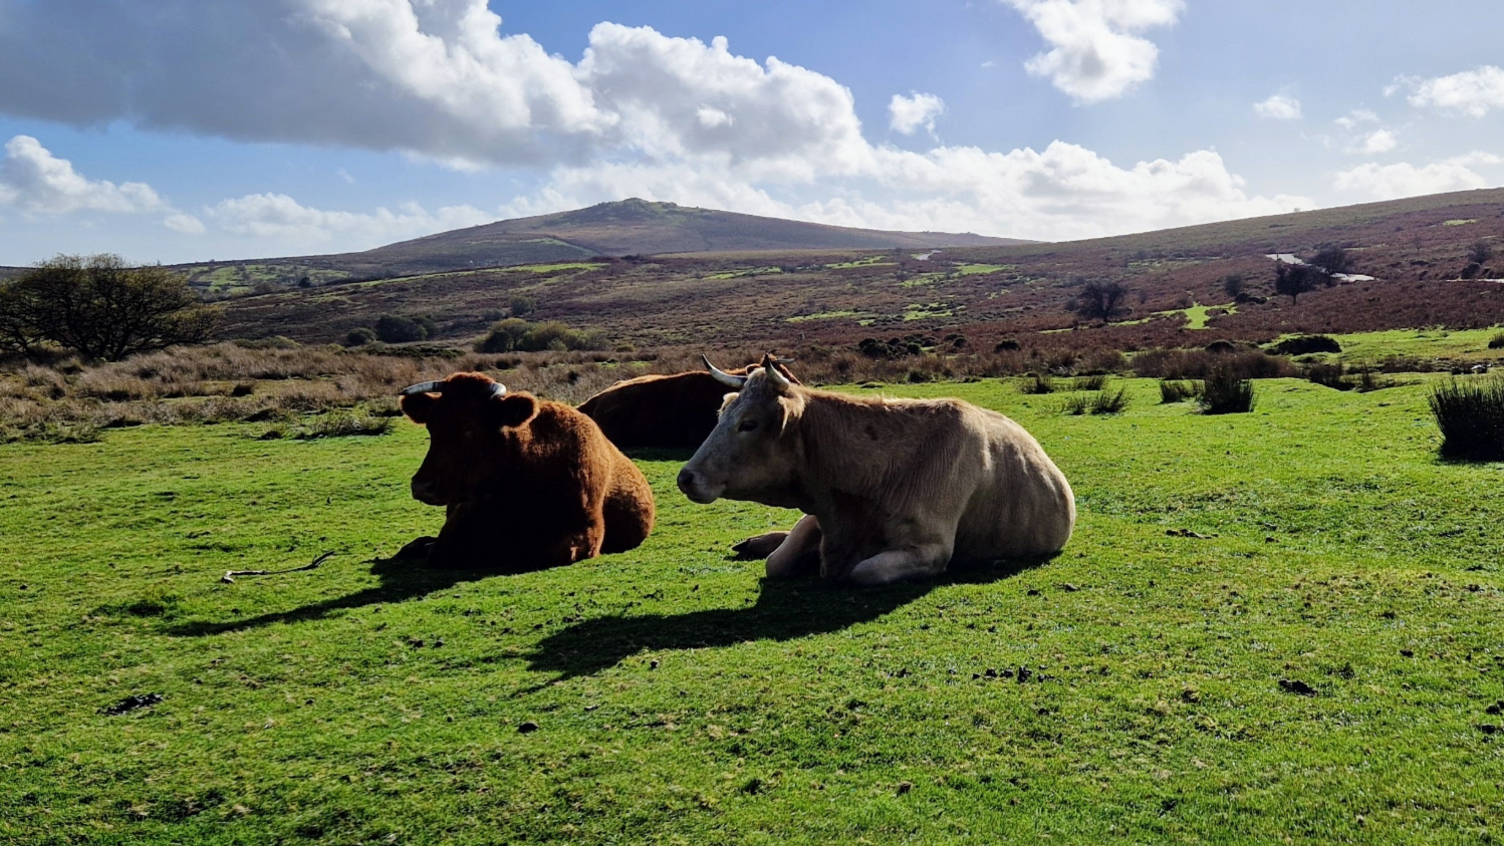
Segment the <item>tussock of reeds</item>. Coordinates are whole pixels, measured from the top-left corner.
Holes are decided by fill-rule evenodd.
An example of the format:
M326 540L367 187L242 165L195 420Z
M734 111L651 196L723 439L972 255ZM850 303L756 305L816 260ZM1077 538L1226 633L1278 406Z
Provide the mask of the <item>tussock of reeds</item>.
M1444 458L1472 461L1504 461L1504 380L1492 378L1487 380L1451 381L1434 389L1429 398L1429 405L1443 438L1439 451Z

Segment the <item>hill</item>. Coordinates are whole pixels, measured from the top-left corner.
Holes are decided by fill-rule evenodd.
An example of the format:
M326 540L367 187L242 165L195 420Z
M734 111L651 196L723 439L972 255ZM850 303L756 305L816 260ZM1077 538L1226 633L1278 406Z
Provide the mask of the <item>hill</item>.
M358 253L258 260L182 266L199 287L217 289L255 286L259 283L295 284L306 278L313 282L349 278L372 279L469 269L578 261L611 256L713 252L785 252L793 250L905 249L1020 244L1025 240L933 232L893 232L826 225L631 199L571 211L503 221L435 234Z
M305 342L331 342L385 314L429 318L439 339L463 343L509 312L603 330L615 345L655 346L722 341L764 344L849 344L870 336L965 334L974 349L1004 338L1026 338L1034 347L1109 347L1118 349L1205 344L1211 336L1260 342L1288 332L1345 332L1424 327L1476 328L1504 323L1504 285L1484 280L1504 277L1504 188L1274 216L1081 242L974 246L919 251L834 249L612 257L326 285L229 301L226 337L288 336ZM1274 253L1311 256L1324 244L1345 247L1354 274L1369 276L1290 298L1273 295ZM1082 320L1068 307L1086 281L1117 282L1129 290L1122 309L1108 323ZM592 225L605 230L609 206L572 213L576 233ZM1486 265L1469 269L1468 253L1478 244L1501 254ZM1235 302L1229 277L1239 278L1245 301Z

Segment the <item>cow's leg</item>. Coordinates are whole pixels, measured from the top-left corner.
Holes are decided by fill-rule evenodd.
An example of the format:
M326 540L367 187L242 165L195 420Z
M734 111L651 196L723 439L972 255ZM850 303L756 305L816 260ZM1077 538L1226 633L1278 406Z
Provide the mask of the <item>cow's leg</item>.
M586 525L576 530L565 533L543 549L542 564L546 567L565 566L583 560L596 557L600 554L605 535L605 527L604 520L598 516L587 521Z
M792 578L803 574L817 565L822 534L819 522L814 515L804 515L787 534L781 545L768 556L766 564L766 574L768 578Z
M885 551L859 562L851 571L849 577L852 582L863 585L881 585L912 578L937 575L945 570L953 552L953 542L938 541Z
M740 560L762 560L768 558L788 537L789 531L776 531L750 537L732 546L736 558Z

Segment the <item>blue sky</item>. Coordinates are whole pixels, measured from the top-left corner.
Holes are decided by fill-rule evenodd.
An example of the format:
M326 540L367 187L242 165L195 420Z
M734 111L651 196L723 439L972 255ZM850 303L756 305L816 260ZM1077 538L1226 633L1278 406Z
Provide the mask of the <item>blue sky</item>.
M442 0L0 0L0 264L26 265L59 253L118 252L133 260L172 262L353 251L451 228L632 196L846 225L1065 240L1504 183L1504 48L1499 47L1496 0L1437 3L1252 0L986 0L948 2L497 2Z

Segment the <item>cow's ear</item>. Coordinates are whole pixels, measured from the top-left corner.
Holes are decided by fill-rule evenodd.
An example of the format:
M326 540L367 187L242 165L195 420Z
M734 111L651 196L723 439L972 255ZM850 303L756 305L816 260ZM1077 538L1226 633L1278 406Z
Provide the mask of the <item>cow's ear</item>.
M498 428L523 426L538 414L539 408L536 398L528 394L506 394L490 400L486 403L487 420L493 426Z
M437 396L427 393L417 393L401 396L399 400L399 406L402 412L415 423L424 424L437 401Z

